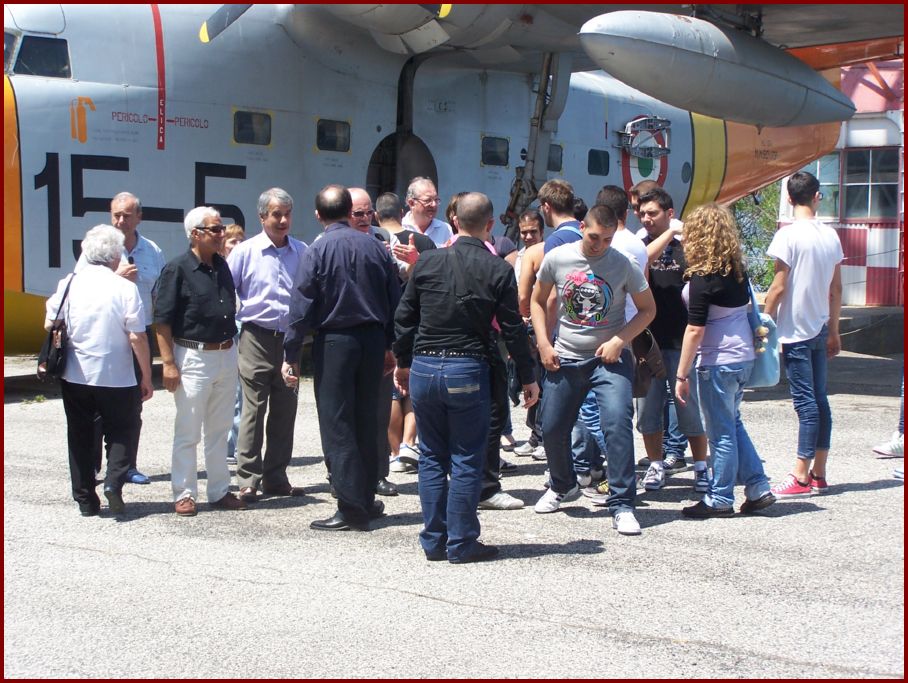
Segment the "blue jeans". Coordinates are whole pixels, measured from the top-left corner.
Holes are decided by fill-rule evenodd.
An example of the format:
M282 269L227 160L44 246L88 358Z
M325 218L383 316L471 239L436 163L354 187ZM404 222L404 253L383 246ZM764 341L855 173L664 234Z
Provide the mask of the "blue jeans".
M599 405L592 390L586 396L581 406L577 420L572 430L572 456L575 473L589 474L592 469L601 469L604 461L606 450L604 437L602 433L599 409Z
M831 442L832 417L827 395L827 362L826 347L828 330L825 325L817 336L809 340L782 345L782 353L791 396L799 421L797 458L811 460L815 455L816 450L828 450Z
M736 483L745 485L745 496L750 500L756 500L769 491L770 487L758 454L741 420L740 409L745 384L753 370L753 360L741 363L725 365L702 367L697 370L700 403L703 413L712 461L713 469L708 491L703 500L708 505L718 508L732 507L734 501L734 487Z
M479 501L491 411L488 363L480 359L418 356L413 359L410 374L410 393L417 426L421 455L418 476L418 488L425 528L420 532L420 544L427 553L438 553L447 550L448 559L460 559L469 555L480 533L477 506Z
M673 395L674 390L672 386L669 389L669 398L665 406L664 416L663 451L665 456L673 454L680 458L684 457L688 444L687 438L681 430L679 426L676 406Z
M663 419L666 402L674 388L680 357L680 349L663 349L662 354L667 376L665 381L653 380L646 396L637 400L637 429L642 434L663 434L664 426ZM686 405L675 404L678 428L687 437L703 435L704 431L700 417L698 396L696 381L689 382L690 392Z
M543 431L552 489L559 493L566 493L577 483L571 455L571 432L587 392L592 391L598 404L603 432L608 449L607 474L610 490L607 504L613 513L634 508L635 495L634 450L632 427L633 404L632 397L633 358L629 349L624 349L617 363L605 364L597 357L584 360L562 359L559 370L546 373L542 413L543 417Z

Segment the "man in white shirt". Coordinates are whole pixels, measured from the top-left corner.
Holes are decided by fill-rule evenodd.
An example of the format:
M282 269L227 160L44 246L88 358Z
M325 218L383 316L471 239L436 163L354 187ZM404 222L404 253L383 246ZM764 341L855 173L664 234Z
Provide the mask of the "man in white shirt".
M142 219L142 208L140 199L130 192L120 192L111 201L111 224L123 233L125 239L123 254L116 274L136 284L142 301L144 313L144 322L149 352L149 363L155 352L151 323L153 319L153 288L166 262L162 250L152 241L142 236L137 229ZM137 469L137 453L141 427L141 420L132 441L131 464L125 481L136 484L150 484L150 479ZM83 254L75 266L75 272L80 272L87 263ZM100 455L101 447L99 442L97 448L98 456L97 469L100 469ZM136 378L140 380L140 372L136 360Z
M417 177L412 180L407 190L406 201L410 210L402 220L402 224L405 229L413 230L430 238L436 246L441 247L453 237L453 232L449 224L435 218L440 202L434 182L430 179L425 177Z
M839 321L842 292L840 265L843 258L841 243L835 230L815 220L816 209L822 198L818 181L811 173L799 172L791 176L787 184L789 200L794 207L795 222L778 229L766 253L775 259L775 275L767 295L764 308L776 321L790 391L799 422L797 457L793 471L771 491L776 497L798 497L826 493L826 463L830 446L832 422L826 387L827 361L840 353Z

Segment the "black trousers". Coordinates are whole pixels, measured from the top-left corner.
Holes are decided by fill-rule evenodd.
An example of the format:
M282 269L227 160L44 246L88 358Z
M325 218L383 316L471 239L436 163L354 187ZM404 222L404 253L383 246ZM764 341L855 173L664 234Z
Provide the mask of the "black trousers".
M489 432L484 465L480 500L486 500L501 491L500 477L500 441L509 408L508 383L507 368L505 362L499 358L495 358L490 364L490 402L491 406ZM498 347L493 347L496 352Z
M100 415L101 431L107 446L107 468L104 488L121 489L130 465L131 448L140 424L141 399L136 387L102 387L70 383L63 380L61 384L63 403L67 419L67 431L69 459L73 498L76 502L97 504L99 500L95 491L95 416Z
M314 386L322 448L338 499L338 510L348 520L358 522L366 521L375 499L375 488L378 476L379 458L377 435L379 390L384 362L385 336L383 327L377 323L338 330L322 330L315 337L313 347Z

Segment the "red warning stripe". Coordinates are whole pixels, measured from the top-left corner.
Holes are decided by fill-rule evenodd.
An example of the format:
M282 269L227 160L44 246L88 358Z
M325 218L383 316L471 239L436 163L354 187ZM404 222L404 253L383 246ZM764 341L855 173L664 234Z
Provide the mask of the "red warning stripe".
M161 150L165 149L166 111L166 87L163 34L161 18L157 4L151 4L151 8L154 24L158 82L158 111L157 149Z

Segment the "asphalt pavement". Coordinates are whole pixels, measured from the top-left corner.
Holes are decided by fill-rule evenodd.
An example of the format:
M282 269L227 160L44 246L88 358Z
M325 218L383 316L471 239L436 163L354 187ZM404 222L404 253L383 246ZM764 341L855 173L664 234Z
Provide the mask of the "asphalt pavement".
M331 515L334 507L325 477L311 379L302 382L289 480L306 490L301 498L266 498L247 511L212 511L205 502L203 474L199 515L188 519L174 515L169 477L174 403L160 387L144 408L139 463L152 485L124 487L127 516L82 518L70 496L66 449L66 425L58 388L31 380L35 359L5 357L4 466L4 673L6 678L513 678L904 678L904 488L891 474L902 460L876 460L870 449L896 429L903 356L878 357L846 353L831 363L830 384L834 426L827 495L780 502L755 516L701 521L683 519L679 508L695 499L692 471L671 476L665 489L638 495L639 537L619 537L606 510L583 498L550 515L536 515L531 507L542 493L544 463L506 455L519 469L503 479L504 489L528 504L522 511L481 511L482 540L502 548L497 561L468 565L426 561L416 541L421 521L415 474L392 474L401 495L385 499L387 514L368 532L320 532L309 529L310 521ZM746 393L742 415L773 482L785 477L794 459L797 422L785 385ZM522 407L512 412L517 439L527 438ZM642 440L635 434L636 458L643 456Z

